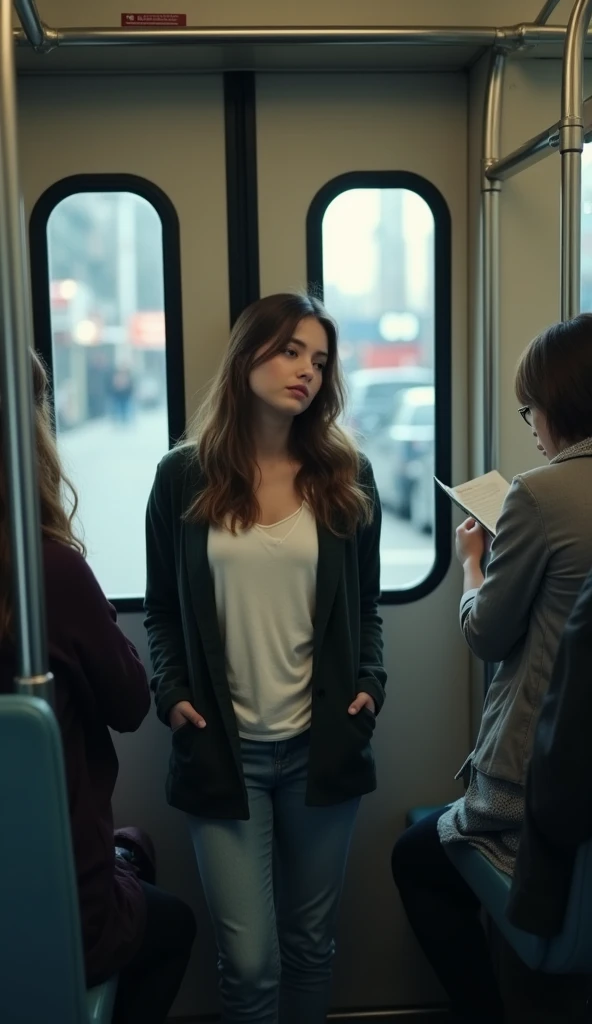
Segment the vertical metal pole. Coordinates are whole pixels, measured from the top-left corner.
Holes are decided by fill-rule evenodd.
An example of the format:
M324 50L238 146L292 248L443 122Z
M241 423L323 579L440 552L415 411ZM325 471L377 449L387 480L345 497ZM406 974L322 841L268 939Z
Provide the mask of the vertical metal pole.
M16 89L10 0L0 0L0 324L3 336L0 348L0 398L10 529L13 594L18 654L18 690L50 700L53 681L47 671L44 596L40 534L40 519L32 393L32 378L29 348L33 339L29 280L27 267L24 216L19 189L16 116Z
M482 198L483 292L483 389L484 441L483 461L485 473L498 466L499 448L499 413L498 390L500 334L500 208L501 181L487 177L485 172L492 162L500 157L502 88L506 56L502 53L492 53L484 113L482 176L481 184Z
M580 311L581 239L581 151L573 150L563 150L561 156L561 320L568 320L578 315Z
M568 25L563 62L562 104L560 128L561 178L561 318L566 321L580 313L581 209L581 160L584 143L583 96L584 45L592 13L592 0L576 0Z
M500 283L499 279L500 215L500 202L501 192L499 187L482 192L483 271L483 435L483 471L488 472L498 465L499 447L499 424L498 409L499 393L498 380L499 358L499 334L500 312L499 303Z
M497 467L499 458L499 381L500 319L500 206L502 182L498 179L488 179L486 172L491 163L500 157L501 145L501 113L503 80L506 61L505 53L492 52L489 72L484 112L482 173L481 184L482 211L483 309L483 403L484 433L483 468L485 473ZM495 665L487 662L484 667L484 686L486 693L495 672Z

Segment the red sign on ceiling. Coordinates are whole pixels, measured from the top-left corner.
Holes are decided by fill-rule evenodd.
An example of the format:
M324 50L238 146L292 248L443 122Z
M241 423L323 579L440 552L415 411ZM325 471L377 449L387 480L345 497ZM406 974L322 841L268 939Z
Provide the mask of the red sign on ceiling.
M123 13L121 16L121 26L125 28L159 27L159 28L174 27L185 27L187 23L187 16L183 14L153 13Z

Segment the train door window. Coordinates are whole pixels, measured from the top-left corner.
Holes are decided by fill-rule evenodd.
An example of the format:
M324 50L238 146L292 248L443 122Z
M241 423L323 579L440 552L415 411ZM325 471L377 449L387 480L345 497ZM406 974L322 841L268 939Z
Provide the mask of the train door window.
M78 525L87 547L89 562L110 599L139 601L145 590L144 515L157 463L169 447L170 428L167 397L167 329L170 318L165 320L165 277L163 255L163 224L161 214L147 198L132 191L77 191L59 198L46 217L46 291L48 282L51 333L50 352L42 352L51 363L57 442L64 468L79 495Z
M313 200L308 221L309 271L321 257L316 275L321 278L325 303L338 322L340 331L340 353L349 393L344 422L371 461L383 508L381 557L383 592L422 590L436 562L434 475L436 443L435 419L436 223L433 209L424 197L409 187L364 187L364 174L342 176L350 181L329 183Z

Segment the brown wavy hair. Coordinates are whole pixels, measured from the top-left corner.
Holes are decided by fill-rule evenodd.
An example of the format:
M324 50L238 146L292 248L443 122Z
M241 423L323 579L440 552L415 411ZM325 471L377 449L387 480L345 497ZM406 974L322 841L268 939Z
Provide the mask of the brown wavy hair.
M34 406L34 418L42 536L73 547L85 556L84 544L76 537L72 523L79 505L75 489L62 470L54 434L47 373L39 356L31 351ZM0 640L13 634L13 607L11 577L10 534L8 511L6 464L4 455L5 445L0 427Z
M515 391L519 402L526 406L538 408L545 414L549 431L554 442L571 445L592 436L592 313L583 313L570 320L552 325L531 341L521 358L516 372Z
M274 295L258 300L244 310L233 328L225 358L198 413L189 436L206 483L187 512L188 518L221 527L230 516L230 527L234 533L238 524L246 530L259 520L260 508L255 493L256 462L253 440L249 427L253 396L249 382L250 372L285 349L302 318L315 317L327 334L328 356L321 388L310 406L294 419L289 440L290 455L302 464L294 482L299 496L308 502L317 521L340 536L352 535L358 525L372 520L372 498L359 482L360 454L350 439L336 422L344 407L344 384L337 351L337 325L316 296L289 293ZM263 354L256 355L265 345L269 346Z

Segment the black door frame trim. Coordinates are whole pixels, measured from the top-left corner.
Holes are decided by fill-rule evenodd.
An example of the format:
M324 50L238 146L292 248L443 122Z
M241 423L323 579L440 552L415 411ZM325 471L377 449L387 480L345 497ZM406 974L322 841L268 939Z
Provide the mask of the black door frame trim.
M395 170L391 171L353 171L342 174L328 181L315 195L308 210L306 225L307 267L309 285L319 295L323 295L322 222L326 211L331 202L344 191L359 188L398 188L413 191L425 200L432 212L435 224L434 253L435 330L434 347L434 376L436 401L435 418L435 472L441 481L449 485L451 474L451 221L449 208L441 192L430 181L412 172ZM435 486L435 561L429 574L417 586L381 592L381 604L407 604L423 598L437 587L448 571L451 557L451 503L440 489Z
M53 375L53 359L47 225L51 213L60 202L71 195L87 192L130 192L143 198L153 206L159 216L162 226L166 377L169 448L184 435L186 414L185 405L181 272L179 219L175 207L165 192L149 180L133 174L121 173L97 173L68 176L54 183L39 197L32 211L29 224L29 240L31 275L32 305L35 345ZM118 612L141 612L143 608L143 596L111 599Z
M251 72L229 72L224 75L224 90L227 208L228 254L230 323L232 327L242 311L260 297L257 159L255 74Z

